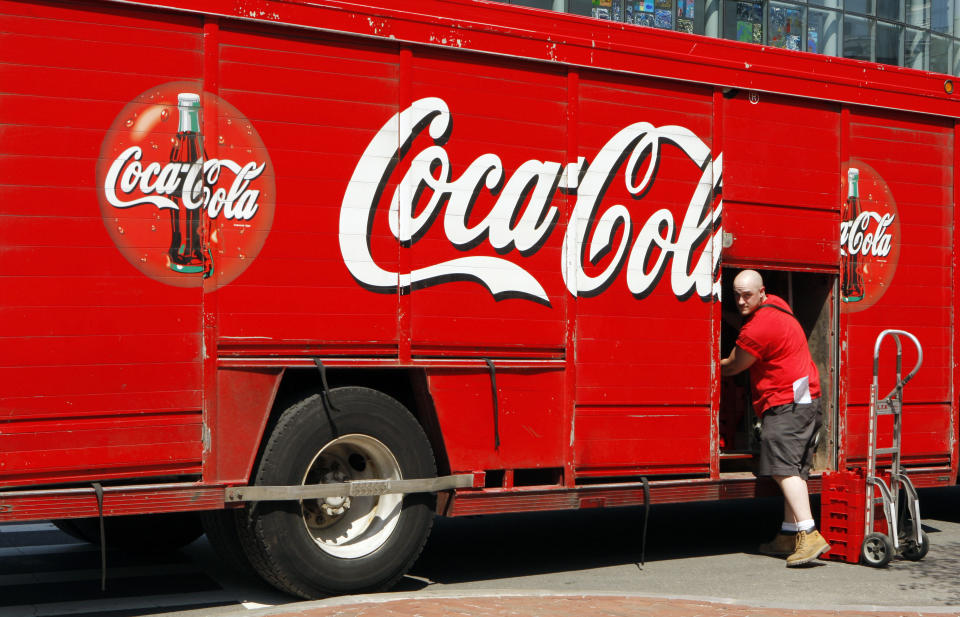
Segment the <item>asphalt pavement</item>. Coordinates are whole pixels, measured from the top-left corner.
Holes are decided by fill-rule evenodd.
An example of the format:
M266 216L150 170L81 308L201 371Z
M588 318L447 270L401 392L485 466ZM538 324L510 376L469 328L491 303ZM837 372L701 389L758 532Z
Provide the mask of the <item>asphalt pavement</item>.
M947 615L960 617L960 487L921 491L924 528L931 540L930 553L918 563L899 559L882 569L822 559L801 568L785 568L784 560L757 554L755 546L775 531L782 502L777 498L733 502L659 505L652 509L644 563L640 563L642 508L439 520L428 549L396 592L297 603L244 614L277 617L433 616L590 617L824 617Z
M780 499L654 505L644 551L642 534L643 508L619 508L446 519L438 518L425 552L392 592L304 602L276 591L257 578L236 572L218 557L204 538L179 551L154 556L120 551L108 553L107 592L100 592L99 549L67 536L49 524L0 525L0 617L48 616L101 617L180 617L301 616L318 617L455 615L465 617L643 616L688 617L752 616L817 617L824 615L960 615L960 487L921 490L921 511L932 548L921 562L897 560L884 569L822 560L805 567L787 569L783 560L757 554L755 546L775 533L782 512Z

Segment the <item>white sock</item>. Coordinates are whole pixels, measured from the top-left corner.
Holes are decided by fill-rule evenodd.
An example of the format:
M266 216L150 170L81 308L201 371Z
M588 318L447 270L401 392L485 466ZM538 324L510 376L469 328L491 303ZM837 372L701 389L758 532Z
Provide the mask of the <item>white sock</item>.
M798 521L796 525L799 531L807 532L811 531L815 528L815 524L813 519L808 519L806 520Z
M783 522L781 527L781 531L793 534L797 533L799 531L798 524L795 523Z

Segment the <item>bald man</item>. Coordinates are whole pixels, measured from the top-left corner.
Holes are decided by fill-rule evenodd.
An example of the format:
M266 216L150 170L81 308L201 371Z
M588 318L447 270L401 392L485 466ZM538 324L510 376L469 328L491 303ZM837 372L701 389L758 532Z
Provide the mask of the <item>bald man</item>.
M814 438L821 425L819 375L810 355L804 331L788 306L780 297L766 293L761 275L753 270L744 270L735 277L733 286L739 312L745 320L731 354L720 361L721 376L731 376L749 369L753 391L753 405L762 422L761 450L757 475L772 477L784 495L784 519L780 531L772 541L760 545L760 553L787 557L786 566L793 567L808 563L829 550L830 546L815 528L810 506L807 481L814 452Z

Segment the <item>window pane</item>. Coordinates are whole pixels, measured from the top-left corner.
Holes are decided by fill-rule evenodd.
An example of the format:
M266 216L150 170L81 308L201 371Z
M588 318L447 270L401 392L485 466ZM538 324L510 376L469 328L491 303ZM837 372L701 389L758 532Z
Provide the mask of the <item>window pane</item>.
M859 13L872 14L873 12L873 0L844 0L844 7L847 11L851 11Z
M677 0L676 20L676 30L683 32L694 33L694 25L697 18L697 0Z
M865 18L846 15L844 19L843 44L843 57L865 60L871 60L872 39L871 34L871 21Z
M672 0L654 0L654 26L663 29L672 29Z
M808 12L807 41L807 51L833 56L838 55L838 28L839 20L837 12L810 8Z
M956 35L960 35L960 1L954 1L953 6L953 31Z
M930 0L906 0L906 23L910 25L924 28L928 28L930 23Z
M568 0L568 12L580 15L588 16L592 14L592 0Z
M894 21L902 21L902 4L903 0L877 0L877 16L881 18L888 19Z
M929 70L934 72L949 73L949 40L941 36L931 35L930 40L930 49Z
M801 47L802 19L801 8L796 6L771 2L769 6L768 22L768 42L771 46L799 51Z
M960 75L960 42L954 40L953 45L953 54L952 71L950 71L952 75Z
M898 65L902 64L900 40L903 26L878 22L876 33L876 62L885 64Z
M925 69L927 52L927 42L926 33L918 30L907 28L905 32L904 66L917 69Z
M954 0L932 0L931 11L931 28L935 31L946 34L952 34L952 20Z
M840 0L809 0L809 5L815 5L827 7L832 8L840 8Z
M594 18L617 21L622 21L621 6L621 0L593 0L593 7L592 14Z
M654 0L628 0L626 17L628 22L649 27L654 27L656 10Z
M760 2L748 2L728 0L725 5L724 16L724 38L763 44L763 27L762 23L763 7Z
M520 5L530 7L550 10L554 8L554 0L511 0L511 4Z

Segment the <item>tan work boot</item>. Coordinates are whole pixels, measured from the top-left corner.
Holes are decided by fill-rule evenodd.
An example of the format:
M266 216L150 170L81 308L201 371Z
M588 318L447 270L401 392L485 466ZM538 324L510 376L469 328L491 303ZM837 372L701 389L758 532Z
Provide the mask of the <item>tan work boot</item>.
M760 544L758 550L762 554L772 556L788 556L794 553L797 547L797 534L786 534L781 531L769 542Z
M787 567L792 567L804 564L810 562L829 550L830 546L827 542L816 529L807 532L799 531L797 535L797 544L795 552L788 557L786 561Z

